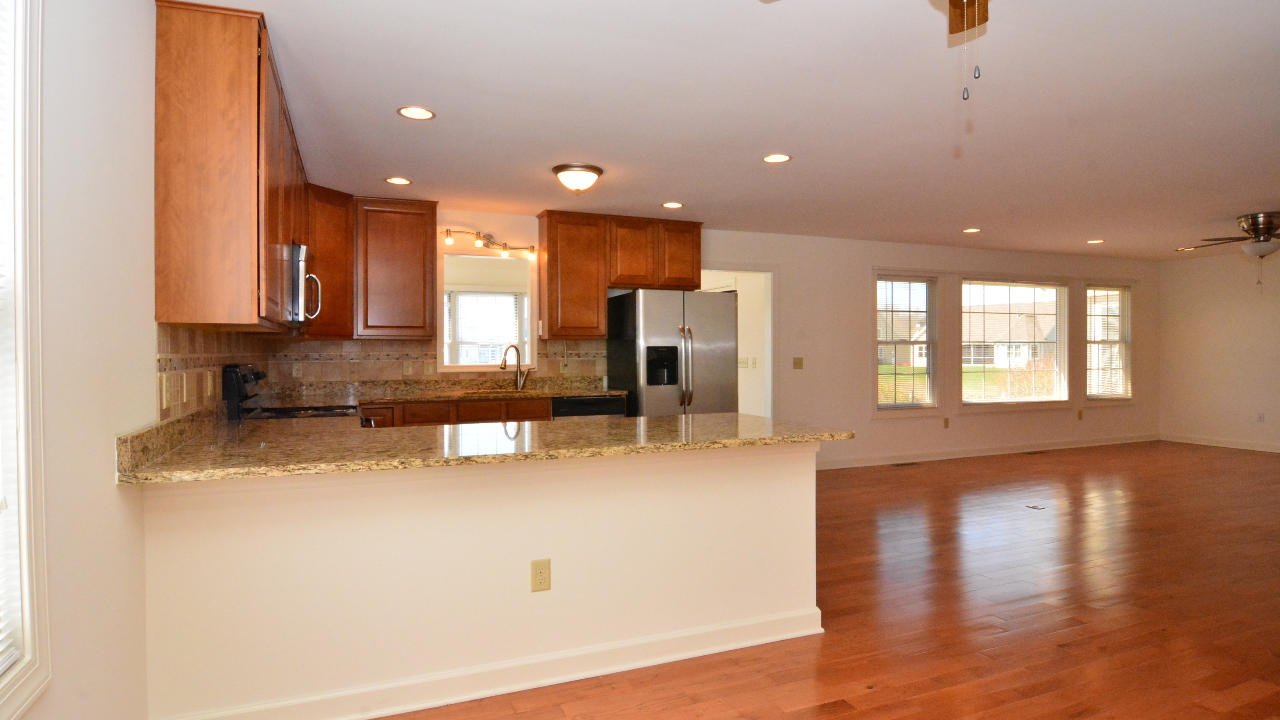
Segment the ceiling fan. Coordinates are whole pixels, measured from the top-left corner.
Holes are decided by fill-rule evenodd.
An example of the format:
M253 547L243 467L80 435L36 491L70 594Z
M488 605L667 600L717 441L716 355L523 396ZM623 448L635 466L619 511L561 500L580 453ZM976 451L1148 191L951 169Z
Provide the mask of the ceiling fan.
M1247 241L1241 248L1247 254L1261 259L1280 250L1280 211L1246 214L1237 218L1238 224L1246 236L1233 238L1215 238L1202 240L1201 245L1178 248L1178 251L1187 251L1224 244Z
M989 0L943 0L949 7L949 34L957 34L974 29L988 22L989 15L988 6ZM778 0L759 0L767 5Z

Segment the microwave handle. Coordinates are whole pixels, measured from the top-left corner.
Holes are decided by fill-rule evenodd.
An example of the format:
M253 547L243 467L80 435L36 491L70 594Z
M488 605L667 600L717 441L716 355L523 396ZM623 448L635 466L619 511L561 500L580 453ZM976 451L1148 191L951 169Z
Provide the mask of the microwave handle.
M316 289L316 303L314 312L304 312L305 319L314 319L320 314L322 305L322 285L320 279L314 274L307 273L304 281L314 281Z

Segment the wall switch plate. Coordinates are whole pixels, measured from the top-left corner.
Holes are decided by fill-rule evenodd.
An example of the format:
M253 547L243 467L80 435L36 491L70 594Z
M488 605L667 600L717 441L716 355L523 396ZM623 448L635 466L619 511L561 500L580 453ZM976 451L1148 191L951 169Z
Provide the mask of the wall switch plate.
M738 367L741 368L746 369L750 367L748 358L742 357L744 358L738 358Z
M213 395L214 387L214 373L210 371L205 373L205 389L204 394L207 398Z
M949 429L950 425L950 419L948 418L944 418L943 421L943 428L945 429Z
M293 378L302 378L302 369L300 363L293 363L291 372Z
M800 370L804 368L804 357L793 357L793 369Z
M551 579L550 575L551 571L550 559L543 559L531 561L531 591L536 592L549 591L551 588Z
M1078 420L1083 420L1083 410L1081 409L1082 410L1078 410Z

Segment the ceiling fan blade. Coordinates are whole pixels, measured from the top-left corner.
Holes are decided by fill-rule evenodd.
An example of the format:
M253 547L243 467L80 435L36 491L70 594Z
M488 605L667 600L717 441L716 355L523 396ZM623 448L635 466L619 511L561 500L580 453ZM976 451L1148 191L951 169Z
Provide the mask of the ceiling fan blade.
M949 0L949 33L954 35L976 28L988 22L989 15L988 10L988 0Z
M1219 239L1211 239L1200 241L1208 244L1178 248L1177 251L1187 251L1227 244L1251 240L1251 238L1245 237L1243 238Z

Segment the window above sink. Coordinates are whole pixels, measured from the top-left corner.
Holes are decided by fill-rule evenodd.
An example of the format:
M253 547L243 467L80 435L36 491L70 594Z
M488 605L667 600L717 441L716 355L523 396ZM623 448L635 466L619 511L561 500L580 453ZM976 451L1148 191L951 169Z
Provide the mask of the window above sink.
M536 367L537 259L535 247L537 236L536 220L526 217L441 211L438 227L438 299L437 366L440 372L490 372L498 370L504 350L510 345L518 347L523 368ZM514 371L516 356L508 350L508 368Z

